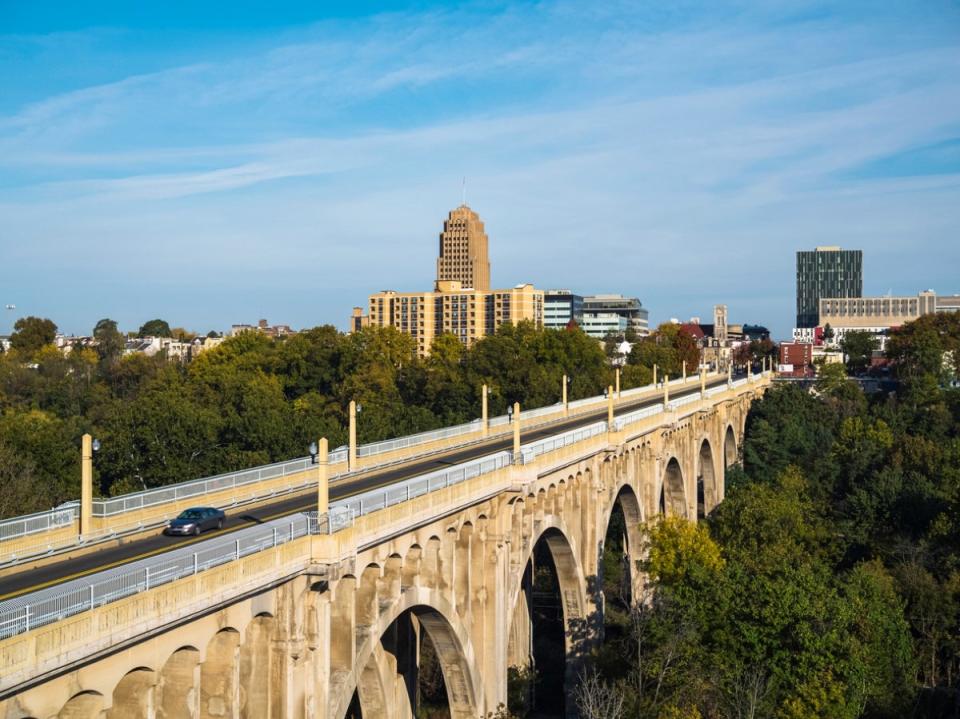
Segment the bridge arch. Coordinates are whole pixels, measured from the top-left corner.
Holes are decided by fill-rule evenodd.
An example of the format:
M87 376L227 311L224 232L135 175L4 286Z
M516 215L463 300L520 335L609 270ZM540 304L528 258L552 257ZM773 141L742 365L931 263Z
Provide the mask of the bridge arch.
M166 661L160 671L156 702L159 717L195 716L199 707L200 696L196 689L199 678L200 651L195 646L182 646L173 652Z
M697 458L697 520L704 519L707 515L719 502L720 490L712 447L709 438L705 437L701 440Z
M724 438L724 460L725 468L731 467L739 462L739 448L735 431L732 425L728 424L725 431Z
M239 704L239 678L238 674L241 639L240 631L232 627L225 627L217 632L207 643L205 656L200 666L200 715L203 719L219 716L234 716Z
M687 517L687 507L684 489L684 480L681 466L676 457L671 456L667 463L661 482L658 507L661 515Z
M638 566L641 556L643 540L641 526L644 520L643 506L633 486L626 481L622 481L616 491L614 497L606 511L606 517L603 527L603 542L599 545L598 566L602 568L605 549L615 514L619 510L623 518L623 536L616 541L622 548L627 584L622 589L627 591L626 601L630 603L637 601L637 590L640 577ZM599 582L602 588L603 577L601 575Z
M72 696L64 705L57 715L57 719L96 719L102 716L104 701L103 695L96 691L82 691Z
M146 719L152 715L154 700L154 689L157 679L157 674L152 668L140 666L130 670L113 689L111 706L106 711L106 719Z
M413 586L406 589L399 598L381 613L376 626L371 628L357 653L356 666L351 678L343 684L332 703L334 717L345 717L356 690L360 695L361 710L376 716L376 706L387 706L388 699L392 699L391 687L396 675L396 669L381 645L385 635L401 618L414 617L420 628L427 633L436 651L447 688L451 719L470 719L481 716L482 685L469 636L456 610L437 590Z
M532 597L534 574L534 560L538 546L544 546L552 562L558 587L562 620L564 659L564 686L569 690L578 675L581 665L595 633L596 618L588 613L588 588L581 562L570 538L570 534L563 520L555 515L546 515L539 524L540 530L523 544L528 550L520 566L521 572L510 579L510 596L514 597L509 619L507 663L509 667L530 668L534 646Z

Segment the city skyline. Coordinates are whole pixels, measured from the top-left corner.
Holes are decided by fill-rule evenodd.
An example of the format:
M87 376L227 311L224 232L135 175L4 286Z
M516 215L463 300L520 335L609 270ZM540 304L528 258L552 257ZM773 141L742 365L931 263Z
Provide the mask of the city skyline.
M954 238L960 214L960 57L956 52L960 17L956 7L848 4L795 3L766 10L739 4L724 12L706 5L656 13L627 4L585 10L573 3L539 5L393 6L388 14L336 5L324 19L301 7L270 13L246 7L227 20L180 8L175 22L163 9L11 7L0 30L6 72L0 83L0 265L6 270L0 302L18 305L0 327L7 334L16 316L47 315L66 332L87 332L104 315L131 329L156 316L201 332L267 316L300 328L331 322L342 329L350 308L341 301L386 288L413 292L429 285L435 261L437 222L460 202L464 174L467 202L484 218L495 286L568 287L577 292L617 292L641 298L655 322L708 315L714 303L728 304L731 321L767 324L777 338L787 338L794 320L794 253L827 244L864 250L864 294L954 293L960 251Z

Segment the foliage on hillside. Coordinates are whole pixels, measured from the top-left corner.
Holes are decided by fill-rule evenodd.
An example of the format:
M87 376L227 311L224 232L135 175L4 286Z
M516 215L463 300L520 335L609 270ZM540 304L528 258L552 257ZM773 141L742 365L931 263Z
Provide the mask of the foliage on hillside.
M608 612L607 639L595 662L608 688L624 695L623 716L778 717L952 717L960 699L960 391L951 386L960 334L958 319L938 315L897 332L889 349L903 380L897 393L865 397L857 384L844 380L820 382L813 394L790 384L776 387L752 406L745 436L742 467L728 471L727 496L702 527L671 519L645 527L649 542L647 600L632 611ZM607 597L615 596L622 583L616 562L605 561Z
M310 441L325 435L333 448L346 442L347 407L352 398L363 406L357 428L360 442L369 442L472 420L480 415L480 387L489 384L491 414L501 413L516 400L526 409L560 401L562 374L570 376L570 399L599 394L612 378L600 344L578 330L538 330L528 324L505 326L467 351L453 335L439 336L428 360L416 359L412 339L388 327L344 335L328 325L276 340L254 332L243 333L202 354L185 367L158 356L121 355L122 338L111 319L97 324L98 349L75 349L66 356L52 345L56 326L48 320L29 318L18 323L13 350L0 357L0 517L44 509L79 496L79 445L81 433L91 432L103 442L95 463L99 495L113 495L304 455Z

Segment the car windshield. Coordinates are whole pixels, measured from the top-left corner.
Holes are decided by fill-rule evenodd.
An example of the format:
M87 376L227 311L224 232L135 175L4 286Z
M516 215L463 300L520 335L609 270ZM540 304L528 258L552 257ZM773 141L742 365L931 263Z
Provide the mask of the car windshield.
M203 514L202 510L195 509L191 509L183 512L178 516L178 519L194 520L202 518Z

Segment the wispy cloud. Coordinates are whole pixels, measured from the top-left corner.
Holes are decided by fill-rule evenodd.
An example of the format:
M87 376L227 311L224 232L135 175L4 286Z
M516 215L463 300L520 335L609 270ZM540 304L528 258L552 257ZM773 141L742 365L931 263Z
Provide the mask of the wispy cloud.
M297 324L341 319L345 268L365 268L351 277L356 302L373 288L428 285L435 234L443 212L458 201L458 177L467 173L471 202L488 222L497 278L638 293L658 317L707 312L712 302L739 297L733 310L785 333L791 320L793 250L826 242L863 245L878 283L910 292L946 277L943 261L925 269L918 256L960 261L960 250L944 243L960 216L959 175L942 166L929 176L916 149L960 138L960 51L935 18L904 29L904 16L851 17L815 4L760 11L747 5L721 19L704 12L662 14L632 5L595 7L547 3L493 13L436 11L290 29L277 44L260 36L250 52L198 53L183 63L57 94L0 118L0 212L8 221L0 236L0 252L29 269L54 249L83 266L83 247L95 244L113 272L125 273L146 255L161 273L173 270L194 288L210 263L246 278L310 265L323 268L309 312L290 298L288 276L276 282L276 310ZM250 309L239 294L232 304L212 299L203 322L226 324ZM869 254L888 259L899 245L905 257L872 266ZM899 157L898 172L884 177L884 158ZM913 158L912 173L902 173L903 158Z

